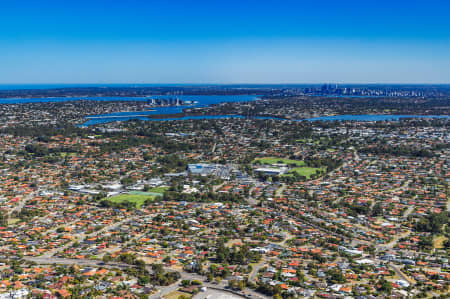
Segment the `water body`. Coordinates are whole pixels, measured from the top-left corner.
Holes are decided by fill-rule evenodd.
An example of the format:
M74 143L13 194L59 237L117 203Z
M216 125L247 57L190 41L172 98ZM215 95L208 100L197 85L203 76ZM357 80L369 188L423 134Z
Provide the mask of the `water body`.
M442 118L449 119L450 116L442 115L372 115L367 114L363 115L349 115L327 116L303 119L291 119L287 121L388 121L399 120L403 118ZM169 118L163 118L153 119L141 116L142 112L139 112L139 116L133 116L132 112L128 117L119 114L107 116L103 114L103 118L90 119L82 125L86 126L118 121L122 121L134 119L138 119L148 121L163 121L186 120L213 119L241 119L246 117L242 115L215 115L193 116L189 116ZM256 119L286 120L285 119L273 117L251 117L249 118ZM153 112L157 114L163 114L161 113Z
M450 118L450 116L444 115L376 115L365 114L361 115L345 115L329 116L325 116L305 119L311 121L387 121L398 120L404 118Z
M203 116L190 116L170 118L162 118L154 119L142 116L143 112L139 112L140 116L135 116L131 114L130 116L124 116L120 115L112 116L114 115L108 116L103 116L102 118L98 118L92 117L94 118L86 117L89 120L82 125L87 126L99 124L112 122L119 121L124 121L136 119L140 120L149 121L162 121L185 120L208 119L215 119L238 118L244 118L244 116L238 115L225 115ZM157 111L152 113L157 115L162 114ZM149 111L148 115L151 115Z
M177 96L157 95L146 97L67 97L61 98L57 97L49 98L19 98L15 99L5 98L0 98L0 104L40 103L43 102L61 102L81 100L102 101L146 101L150 98L159 99L157 98L165 99L177 97L184 101L198 102L192 105L188 106L156 107L150 111L128 112L121 112L108 114L87 116L87 120L82 126L86 126L118 121L125 121L133 119L138 119L148 121L163 121L184 120L207 119L244 118L246 116L238 115L221 115L189 116L170 118L164 118L152 119L147 117L147 115L162 115L182 113L184 108L195 107L202 107L225 102L244 102L257 100L260 97L251 95L234 95L226 96L222 95L218 96L214 95L179 95ZM398 120L404 118L450 118L450 116L444 115L429 115L425 116L419 115L373 115L365 114L363 115L348 115L326 116L295 120L290 121L385 121ZM253 117L256 119L267 119L282 120L284 119L273 117ZM0 85L0 89L11 89L11 85ZM22 88L30 88L34 85L23 85ZM49 88L49 86L35 85L44 88ZM103 85L85 85L88 86L105 86ZM157 86L148 84L148 86ZM18 88L19 86L12 85Z
M227 102L245 102L257 100L260 97L251 95L237 95L227 96L205 95L199 96L191 95L169 96L164 96L160 95L158 96L154 96L148 97L155 99L165 99L178 97L180 100L194 102L196 104L180 106L160 107L150 108L152 110L135 112L121 112L108 114L87 116L88 121L82 125L86 126L116 121L124 121L133 119L150 120L146 115L164 115L182 113L184 108L202 107ZM101 97L95 98L84 98L83 99L103 101L121 101L125 100L132 101L146 101L148 98L128 98L106 97ZM220 116L217 118L223 118L227 116ZM175 119L164 119L167 120L176 120ZM196 117L192 118L196 120Z

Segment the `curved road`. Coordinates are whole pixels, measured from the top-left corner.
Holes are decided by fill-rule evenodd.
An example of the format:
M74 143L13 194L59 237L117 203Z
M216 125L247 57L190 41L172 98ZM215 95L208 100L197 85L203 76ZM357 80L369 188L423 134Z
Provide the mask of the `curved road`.
M74 265L109 268L126 268L132 266L127 264L114 262L105 263L99 260L93 260L73 259L50 257L26 257L23 259L40 264L51 264ZM183 271L178 271L181 276L180 280L171 285L167 286L158 287L158 292L150 296L151 299L156 299L178 289L181 285L181 280L197 280L202 281L203 286L225 292L230 292L230 290L226 289L226 281L224 281L220 284L214 284L204 281L205 277L194 273L190 273ZM268 299L269 297L247 288L243 292L231 292L242 296L249 295L248 298L261 298ZM165 267L164 271L176 271L172 269ZM146 269L150 272L152 271L151 266L147 266Z

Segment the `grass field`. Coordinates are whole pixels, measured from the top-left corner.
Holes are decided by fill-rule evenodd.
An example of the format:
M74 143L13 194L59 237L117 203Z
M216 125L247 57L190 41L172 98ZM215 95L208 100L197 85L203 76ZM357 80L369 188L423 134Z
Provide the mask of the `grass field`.
M162 186L158 187L155 187L149 190L148 191L148 192L155 193L160 193L162 195L165 191L169 189L169 187L165 186L167 187L163 187Z
M444 236L439 236L435 237L433 241L433 245L435 249L440 249L444 248L443 243L448 239Z
M111 202L115 203L130 202L135 203L136 207L139 208L142 206L147 199L152 199L155 197L152 195L132 194L119 194L121 195L114 196L107 198L106 199Z
M131 191L127 194L138 195L157 196L163 196L164 192L170 188L171 187L156 187L146 191Z
M278 163L289 164L295 164L295 165L300 167L305 165L304 161L293 160L289 159L273 157L267 157L263 158L257 158L252 161L252 163L254 163L258 162L262 164L274 164Z
M298 167L290 170L289 173L282 175L283 176L292 176L294 172L298 173L299 175L304 176L308 179L309 179L311 175L315 173L318 169L319 171L324 170L326 169L322 168L304 167Z

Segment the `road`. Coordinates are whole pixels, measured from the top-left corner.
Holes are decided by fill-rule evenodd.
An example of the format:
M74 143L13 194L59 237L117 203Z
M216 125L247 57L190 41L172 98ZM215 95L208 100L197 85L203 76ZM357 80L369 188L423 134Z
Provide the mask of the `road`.
M400 186L396 188L392 189L388 191L389 193L394 192L400 191L401 190L403 191L408 188L412 181L410 180L408 180L405 182Z
M401 271L396 265L390 264L389 263L389 267L399 276L404 280L408 282L413 285L415 285L415 281L406 275L402 272Z
M307 221L297 217L294 217L295 220L304 224L308 226L319 230L323 232L334 236L340 238L344 240L350 240L350 238L335 232L322 227L312 223L309 221ZM369 242L355 238L352 239L355 240L363 244L369 243Z
M220 291L215 290L215 289L210 288L205 291L206 292L201 292L197 294L192 298L195 299L232 299L237 298L237 299L246 297L238 295L235 294L227 293Z
M22 209L25 205L28 200L32 199L35 195L35 193L31 193L21 199L16 206L13 207L8 213L9 217L13 212L17 212L20 213Z
M270 258L268 257L264 257L258 264L254 265L252 271L249 276L248 280L253 283L256 283L256 277L260 269L264 267ZM273 243L271 244L283 245L290 239L294 237L289 233L288 232L285 238L282 242L278 243Z
M248 204L253 206L255 205L259 202L253 198L252 194L254 190L256 187L257 186L252 186L249 191L249 195L247 199Z
M157 299L162 298L162 296L166 295L176 290L181 286L180 282L184 279L194 280L198 280L202 281L202 286L208 288L206 289L211 289L219 291L224 294L229 294L236 297L238 296L243 297L252 298L256 299L257 298L269 299L270 297L260 293L254 291L254 290L247 288L242 291L233 291L226 288L224 283L218 284L214 284L204 281L204 277L197 275L193 275L189 273L181 272L181 280L172 285L163 287L159 287L159 291L148 298L153 299ZM212 299L218 297L208 297ZM205 298L204 296L199 298Z
M410 205L407 210L403 216L405 218L407 218L413 211L415 207L414 205Z
M412 231L408 231L400 235L395 235L393 238L393 240L386 244L378 245L374 246L376 247L376 251L382 251L391 249L398 243L399 239L404 238L410 235Z
M218 192L216 191L223 187L226 183L227 182L224 182L218 185L214 185L213 188L213 192Z
M159 288L157 292L156 293L149 296L149 299L155 299L164 298L162 297L172 292L177 290L181 285L181 279L175 283L171 285Z
M97 267L114 268L114 267L123 268L130 267L130 265L121 263L112 263L114 262L105 263L100 260L80 259L59 258L55 257L24 257L23 259L27 261L34 262L38 264L45 264L49 265L53 264L70 265L76 265L93 267Z
M62 246L58 247L55 248L46 252L42 255L42 257L47 258L51 257L59 251L63 251L71 246L76 242L83 242L85 238L89 236L90 237L98 235L106 231L120 226L126 222L128 222L133 220L138 217L136 216L137 217L127 218L119 222L113 223L104 227L101 229L97 231L92 234L87 235L84 233L79 234L74 236L74 238L69 242Z
M281 196L286 187L286 184L284 183L282 183L280 188L277 189L275 193L274 198L277 198Z
M269 259L268 257L264 257L259 263L254 266L253 267L252 271L249 276L248 280L250 281L248 282L256 283L256 277L258 274L259 270L265 266Z

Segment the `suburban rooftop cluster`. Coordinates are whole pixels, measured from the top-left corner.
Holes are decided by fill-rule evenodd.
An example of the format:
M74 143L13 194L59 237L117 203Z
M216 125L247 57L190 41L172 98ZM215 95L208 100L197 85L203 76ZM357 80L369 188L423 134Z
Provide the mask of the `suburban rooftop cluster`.
M394 121L360 121L316 122L250 118L165 121L143 121L135 120L79 127L86 115L146 109L145 102L74 101L58 103L1 105L0 130L0 298L180 298L190 298L209 290L252 298L379 298L448 297L450 281L448 213L449 209L450 151L449 119L405 119ZM250 107L259 115L282 114L275 107L282 106L293 115L302 115L302 103L297 97L291 101L275 99L270 106L266 100L247 103L226 104L242 114L244 107ZM315 103L330 113L339 113L333 104L321 100ZM206 114L226 106L218 105L204 108Z

